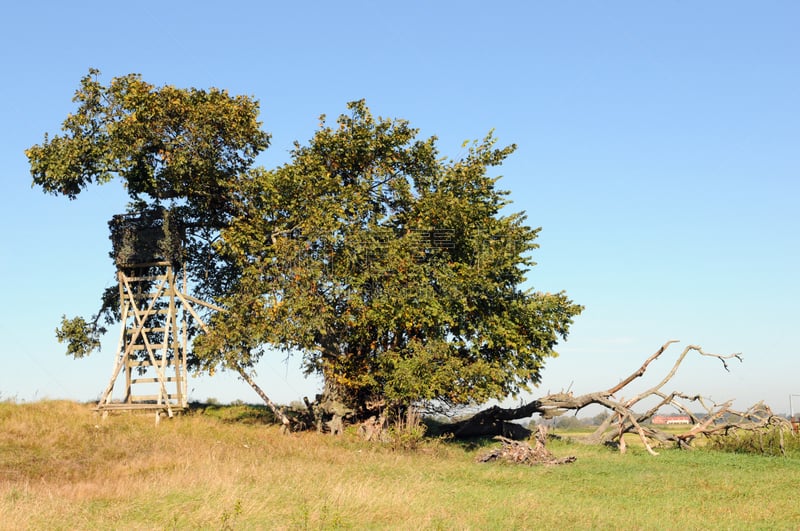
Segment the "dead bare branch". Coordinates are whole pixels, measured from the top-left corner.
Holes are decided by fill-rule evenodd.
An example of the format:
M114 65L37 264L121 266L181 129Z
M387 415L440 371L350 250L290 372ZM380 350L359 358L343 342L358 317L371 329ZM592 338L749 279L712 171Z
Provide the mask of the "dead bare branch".
M781 446L783 448L783 432L792 430L789 422L776 416L761 402L743 413L731 410L732 400L719 404L709 402L700 395L693 395L678 391L667 392L663 390L673 378L688 355L693 352L701 356L719 359L726 371L731 371L727 361L734 359L743 360L741 353L722 355L705 352L699 345L688 345L681 352L668 372L653 386L627 399L615 397L634 381L644 376L652 362L661 357L676 340L670 340L665 343L636 370L620 382L604 391L575 396L570 392L549 394L520 407L507 409L496 406L480 412L468 419L452 424L448 431L457 437L489 435L512 436L506 432L511 420L526 418L537 414L546 419L555 418L569 411L576 412L592 404L601 405L611 413L585 441L591 443L617 444L620 452L626 452L625 433L636 434L649 454L658 455L655 447L673 444L680 448L690 448L697 437L708 437L723 433L746 430L752 431L772 427L779 427ZM660 410L666 407L672 408L689 418L691 427L684 432L667 431L651 422ZM644 401L656 399L655 405L643 413L636 413L633 409ZM697 413L699 407L703 413Z
M669 340L663 345L652 355L646 360L640 368L618 384L610 389L606 392L609 396L614 395L629 384L635 379L641 377L645 372L650 363L656 359L673 343L679 342L677 340Z

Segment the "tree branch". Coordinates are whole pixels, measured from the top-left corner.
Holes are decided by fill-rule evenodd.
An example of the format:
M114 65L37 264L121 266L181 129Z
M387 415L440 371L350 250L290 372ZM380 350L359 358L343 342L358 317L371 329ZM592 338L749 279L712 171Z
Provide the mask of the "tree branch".
M673 378L688 354L693 351L702 356L720 359L726 372L730 370L727 361L733 359L743 360L740 353L725 355L707 353L696 345L689 345L683 349L670 369L658 383L630 399L616 399L614 395L645 374L651 363L660 357L675 340L670 340L665 343L636 370L618 384L603 391L576 396L564 392L546 395L520 407L506 409L495 406L479 412L472 417L450 425L445 431L457 436L502 435L510 420L526 418L538 414L547 419L559 416L568 411L576 412L591 404L600 405L611 413L585 441L592 443L616 443L623 454L627 447L624 437L626 433L635 432L650 455L658 455L653 445L674 444L681 448L690 448L693 440L700 436L708 436L733 430L756 430L771 426L780 426L782 436L788 422L772 414L768 407L762 403L757 404L745 412L736 412L731 409L732 401L719 404L707 404L701 395L692 395L677 391L667 393L662 390ZM684 433L676 434L643 424L649 421L665 406L673 407L687 416L694 425ZM649 398L658 398L657 403L641 415L633 411L634 406ZM697 404L705 410L705 415L699 416L691 410L690 404Z

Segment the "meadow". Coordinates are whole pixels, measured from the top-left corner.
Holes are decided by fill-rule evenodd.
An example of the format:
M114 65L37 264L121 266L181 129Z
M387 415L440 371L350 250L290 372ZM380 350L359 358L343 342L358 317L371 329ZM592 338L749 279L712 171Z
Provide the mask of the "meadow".
M155 425L152 415L116 414L103 421L85 404L56 401L22 403L0 402L0 528L5 529L650 529L800 529L800 455L791 452L786 458L705 450L686 451L663 449L656 458L632 444L624 456L606 447L590 447L565 439L552 441L548 447L556 456L577 455L576 463L558 466L528 466L474 462L494 441L457 442L432 438L411 451L389 444L362 442L353 432L336 437L311 433L282 434L250 408L209 406Z

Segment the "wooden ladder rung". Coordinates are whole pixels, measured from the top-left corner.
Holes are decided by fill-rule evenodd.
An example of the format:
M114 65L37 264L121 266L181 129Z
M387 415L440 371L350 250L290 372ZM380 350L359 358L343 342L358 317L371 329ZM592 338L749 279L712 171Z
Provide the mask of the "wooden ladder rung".
M163 395L159 395L153 394L155 395L131 395L130 398L131 402L137 403L135 402L157 401L161 399ZM168 399L175 399L179 398L179 395L175 394L167 394L166 397Z
M153 315L166 315L170 312L168 308L148 310L140 310L135 308L131 311L140 317L147 317Z
M115 402L113 403L107 403L99 404L95 409L99 411L112 410L120 411L133 410L164 410L168 408L165 404L149 403L119 403ZM170 404L170 408L174 410L181 410L185 407L175 404Z
M150 344L149 350L163 350L165 347L175 349L181 348L180 343L175 342L170 344ZM129 347L132 351L141 351L148 350L148 346L141 344L136 344Z
M167 330L166 329L165 327L154 327L150 328L142 328L137 330L139 330L143 333L163 333ZM132 336L136 330L130 329L126 331L127 336Z
M160 298L166 294L166 292L163 292L160 294L154 292L152 293L127 293L126 296L135 299L146 299L148 300L156 298Z
M162 381L162 380L156 377L151 378L136 378L131 380L131 384L144 383L158 383ZM174 382L179 380L175 377L170 377L165 377L164 380L166 382Z
M167 275L163 275L140 276L131 277L131 276L126 277L126 279L129 283L133 282L152 281L162 281L168 279Z
M130 368L135 367L152 367L153 363L149 360L138 360L134 361L128 361L126 365ZM169 361L162 366L164 366L167 367L172 365L171 360L167 360ZM162 360L157 360L155 361L159 362ZM158 365L161 366L161 364Z

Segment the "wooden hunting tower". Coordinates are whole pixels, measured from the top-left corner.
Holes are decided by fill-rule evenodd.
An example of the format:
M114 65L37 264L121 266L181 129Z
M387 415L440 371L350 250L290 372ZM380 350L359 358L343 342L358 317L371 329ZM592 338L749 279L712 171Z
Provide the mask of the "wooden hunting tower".
M171 417L176 410L182 410L188 406L187 385L187 370L188 314L196 316L190 305L192 298L186 292L186 274L182 262L182 248L183 234L181 228L171 220L170 211L158 208L131 215L116 216L109 222L117 271L121 331L111 379L96 407L104 416L111 410L154 410L158 419L163 411ZM123 382L122 397L114 399L113 392L118 380Z

